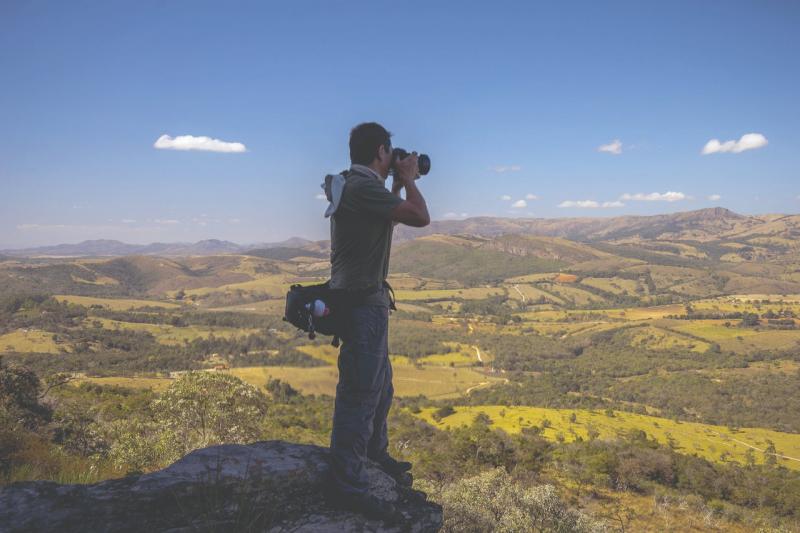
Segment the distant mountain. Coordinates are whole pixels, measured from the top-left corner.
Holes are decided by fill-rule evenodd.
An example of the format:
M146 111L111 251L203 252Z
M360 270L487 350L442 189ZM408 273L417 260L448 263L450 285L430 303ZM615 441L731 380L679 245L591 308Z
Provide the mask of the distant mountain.
M4 250L0 251L0 256L17 257L116 257L133 255L170 256L211 255L234 253L242 253L253 249L287 248L299 249L307 247L311 250L319 250L320 246L313 241L297 237L293 237L282 242L242 245L229 241L214 239L203 240L193 243L180 242L176 243L152 243L144 245L129 244L117 240L95 239L73 244L65 244L19 249Z
M467 234L489 237L510 234L517 234L559 237L577 241L606 241L634 237L653 239L661 237L672 239L689 238L696 240L708 240L738 229L745 230L766 222L768 216L754 217L743 216L724 208L711 208L663 215L640 216L561 218L548 219L538 218L475 217L462 220L434 221L426 228L396 227L394 238L398 241L404 241L431 234Z

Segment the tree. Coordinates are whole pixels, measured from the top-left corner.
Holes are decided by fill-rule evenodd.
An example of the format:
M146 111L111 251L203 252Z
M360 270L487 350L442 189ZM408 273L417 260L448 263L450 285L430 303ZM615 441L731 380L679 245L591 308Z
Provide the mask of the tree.
M265 395L254 387L231 375L201 371L187 372L169 386L160 398L153 402L153 411L164 430L172 433L177 442L182 443L183 453L210 445L224 443L245 443L258 438L261 421L266 411L267 403Z
M32 371L26 368L18 366L6 366L0 356L0 427L11 427L19 425L28 429L35 429L50 420L52 413L50 408L39 403L41 396L41 383L37 375Z

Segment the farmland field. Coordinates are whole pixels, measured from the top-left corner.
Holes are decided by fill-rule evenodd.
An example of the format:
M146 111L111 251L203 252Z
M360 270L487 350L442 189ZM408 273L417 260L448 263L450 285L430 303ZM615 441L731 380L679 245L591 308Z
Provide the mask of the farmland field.
M725 427L689 422L676 422L669 419L616 411L612 411L613 415L598 411L491 405L487 406L455 406L455 413L436 421L433 416L435 409L425 408L417 416L438 427L450 428L462 425L469 425L478 414L484 414L488 416L493 426L510 433L518 433L523 429L541 425L546 420L542 435L551 440L556 440L559 435L566 441L573 441L578 438L587 440L591 429L597 430L599 439L614 439L633 430L645 431L647 436L682 453L700 456L713 461L733 461L746 464L748 450L753 450L755 461L764 463L764 450L772 441L778 451L777 461L783 466L800 471L800 435L784 433L758 428L739 428L733 431ZM571 423L570 418L574 413L575 421Z

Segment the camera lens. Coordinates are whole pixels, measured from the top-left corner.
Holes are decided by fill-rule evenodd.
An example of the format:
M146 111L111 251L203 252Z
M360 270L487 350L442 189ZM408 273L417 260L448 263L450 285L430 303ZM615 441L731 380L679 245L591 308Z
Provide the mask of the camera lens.
M425 175L429 173L431 165L430 157L426 154L420 154L418 157L418 166L420 175Z
M418 157L418 167L420 175L425 175L429 173L431 165L430 157L426 154L420 154ZM392 155L392 168L398 159L403 159L409 155L407 151L402 148L394 148Z

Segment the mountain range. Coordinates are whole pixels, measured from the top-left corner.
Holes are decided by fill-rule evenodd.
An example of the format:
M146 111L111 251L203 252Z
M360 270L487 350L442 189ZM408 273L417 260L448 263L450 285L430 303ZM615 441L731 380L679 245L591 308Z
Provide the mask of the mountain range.
M684 241L701 243L736 242L742 246L765 246L795 248L800 242L800 215L769 214L765 215L743 215L719 207L677 213L647 216L540 218L475 217L462 220L438 220L423 228L414 228L400 225L395 228L394 240L398 243L436 234L470 236L490 238L506 235L523 235L562 238L586 243L605 242L616 244L632 244L641 240L658 241ZM281 242L244 245L222 240L212 239L189 243L154 243L143 245L129 244L115 240L88 240L80 243L7 250L0 250L0 256L17 257L111 257L132 255L177 256L210 255L232 253L284 258L294 250L310 252L311 257L324 255L330 246L328 241L314 241L299 237L293 237Z

